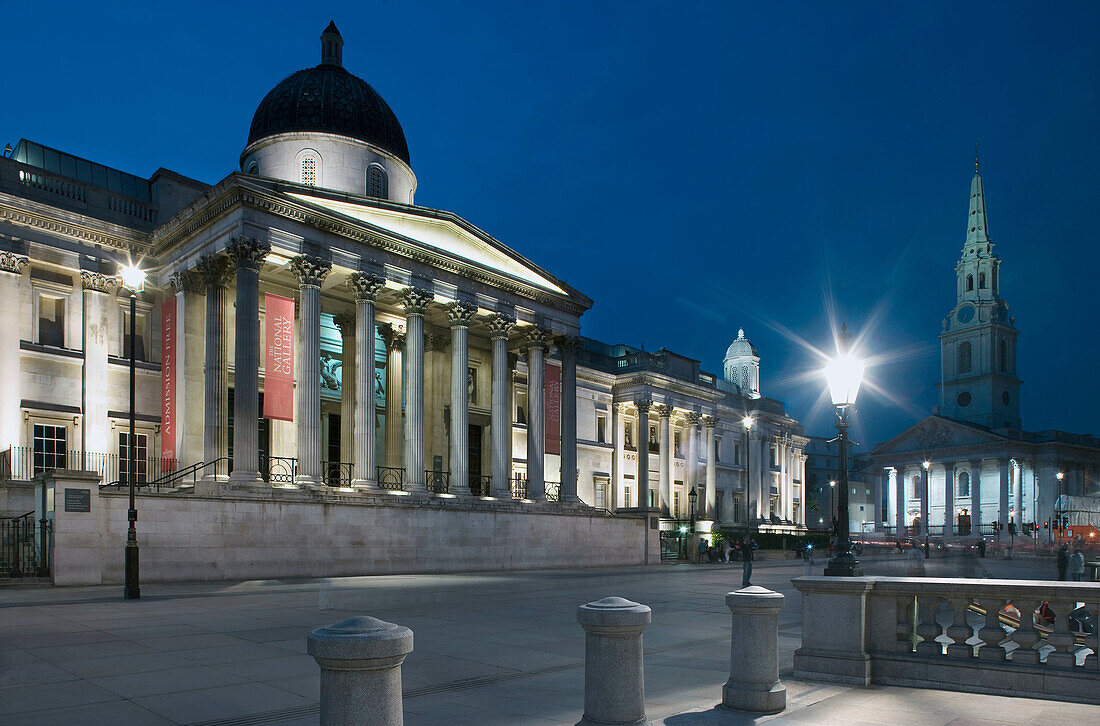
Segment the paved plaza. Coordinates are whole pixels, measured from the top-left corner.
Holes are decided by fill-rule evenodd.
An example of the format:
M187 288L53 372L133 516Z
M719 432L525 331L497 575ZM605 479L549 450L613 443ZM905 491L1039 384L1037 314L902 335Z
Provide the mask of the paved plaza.
M800 600L790 581L804 572L801 561L758 562L753 582L788 596L779 620L780 671L788 690L788 710L776 716L760 718L714 710L729 670L729 616L723 595L740 586L740 565L657 565L644 568L348 578L326 581L267 581L146 585L139 602L121 600L121 587L66 588L14 587L0 588L0 724L148 726L317 726L318 667L305 652L308 630L365 613L412 628L416 646L403 668L406 724L520 724L533 726L574 725L583 711L584 635L574 616L578 604L616 594L650 605L654 621L645 632L648 717L668 725L774 723L902 724L1086 723L1096 720L1096 706L894 687L853 688L795 681L791 676L793 651L800 645ZM1049 560L981 561L996 577L1048 577ZM900 574L901 560L893 556L868 561L868 574ZM957 561L933 561L930 574L956 574Z

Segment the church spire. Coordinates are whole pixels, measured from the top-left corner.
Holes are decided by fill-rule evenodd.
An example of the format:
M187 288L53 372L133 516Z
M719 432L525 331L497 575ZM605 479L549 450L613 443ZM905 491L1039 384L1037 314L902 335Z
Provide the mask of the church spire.
M979 244L986 244L990 241L987 232L987 224L983 184L979 169L980 163L977 151L977 145L975 145L975 172L972 180L971 187L966 245Z

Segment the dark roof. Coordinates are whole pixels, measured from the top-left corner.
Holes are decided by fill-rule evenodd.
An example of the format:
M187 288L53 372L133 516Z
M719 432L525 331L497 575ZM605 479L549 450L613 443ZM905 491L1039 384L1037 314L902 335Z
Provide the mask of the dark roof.
M266 137L281 133L314 131L341 135L367 142L392 153L411 165L406 138L396 115L376 91L368 84L338 65L324 64L298 71L282 81L264 97L254 115L246 146Z

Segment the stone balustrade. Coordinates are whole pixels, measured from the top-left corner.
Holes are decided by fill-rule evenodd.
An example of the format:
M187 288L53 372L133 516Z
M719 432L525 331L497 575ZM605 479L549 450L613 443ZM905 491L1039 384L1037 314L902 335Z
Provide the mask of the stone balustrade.
M860 685L872 683L987 693L1006 693L1100 704L1100 671L1096 625L1100 596L1100 583L941 578L846 578L804 577L793 581L803 597L803 645L795 654L795 677Z

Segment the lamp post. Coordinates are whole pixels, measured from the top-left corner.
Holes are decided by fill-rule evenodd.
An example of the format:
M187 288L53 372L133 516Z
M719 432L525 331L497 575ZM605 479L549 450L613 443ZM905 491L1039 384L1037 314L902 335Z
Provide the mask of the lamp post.
M697 553L697 546L694 541L696 512L696 509L698 494L693 486L689 491L688 495L689 503L690 528L692 547L692 554Z
M847 455L848 435L848 413L855 403L865 366L854 357L848 349L848 336L845 330L841 337L839 355L826 366L825 373L837 417L838 445L838 474L837 479L839 488L837 554L828 564L823 573L827 576L862 576L863 570L851 551L849 512L849 489Z
M1063 527L1061 503L1062 489L1065 476L1064 472L1058 472L1056 475L1057 484L1056 489L1055 522L1060 533ZM1051 528L1051 536L1053 540L1053 536L1054 528Z
M135 410L136 406L135 386L136 352L136 304L137 294L143 289L146 276L145 272L134 265L122 270L121 274L124 286L130 291L129 350L129 430L127 442L127 476L129 487L128 529L125 547L124 572L125 577L124 592L124 599L140 599L139 570L139 552L136 535L136 522L137 516L135 500L136 462Z
M745 433L745 489L746 511L746 525L751 523L750 511L751 499L750 474L751 453L750 438L750 433L754 423L754 419L749 415L745 415L741 420Z
M838 534L837 529L838 523L836 495L836 480L830 480L830 527L835 537Z

